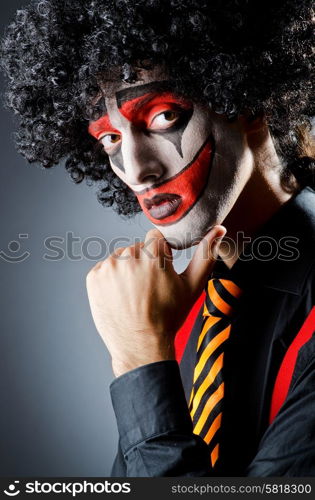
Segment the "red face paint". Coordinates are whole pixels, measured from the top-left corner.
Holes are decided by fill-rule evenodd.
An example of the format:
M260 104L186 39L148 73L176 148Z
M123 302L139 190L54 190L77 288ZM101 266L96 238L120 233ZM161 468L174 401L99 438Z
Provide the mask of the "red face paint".
M135 125L141 127L149 127L154 116L161 112L174 109L179 107L186 110L192 107L191 103L170 93L156 94L149 93L139 97L128 101L123 104L119 110L124 117ZM96 121L90 123L88 130L90 134L98 140L103 133L107 133L120 134L120 132L112 126L107 114Z
M139 192L135 192L142 209L146 216L156 225L170 225L176 223L190 211L199 199L205 189L211 168L211 162L213 155L213 148L210 140L207 141L198 152L193 161L176 175L166 181L151 188ZM157 219L151 216L145 200L149 200L158 195L165 195L167 194L175 195L181 198L181 202L174 213L162 219Z
M98 140L99 140L103 133L107 132L115 134L120 134L118 130L114 129L110 122L108 115L106 113L106 115L102 117L98 120L90 123L88 130L89 133Z
M188 101L181 98L171 93L164 93L159 95L153 94L146 94L140 97L128 101L123 104L120 109L121 114L128 120L136 125L141 126L141 125L149 127L151 121L154 116L166 110L181 108L186 110L192 107L192 104Z
M166 226L176 223L190 211L204 192L210 172L213 149L211 139L207 140L199 150L191 162L175 175L165 181L139 192L134 191L144 213L155 225ZM138 127L150 131L150 125L154 117L163 112L170 110L188 110L193 108L192 103L167 91L167 93L156 94L148 93L123 103L119 110L124 117ZM121 134L118 130L114 129L107 114L98 120L90 124L89 133L99 140L104 133L115 134Z

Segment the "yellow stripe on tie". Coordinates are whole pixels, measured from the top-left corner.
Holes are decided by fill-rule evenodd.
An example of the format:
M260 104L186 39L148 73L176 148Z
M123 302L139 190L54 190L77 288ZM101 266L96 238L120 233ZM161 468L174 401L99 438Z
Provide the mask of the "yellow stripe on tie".
M208 282L206 288L206 297L203 310L203 321L198 339L192 387L189 404L189 409L193 425L193 432L201 437L208 446L212 467L214 467L220 457L220 438L219 432L222 422L222 413L225 388L223 379L225 358L225 342L228 342L232 326L233 317L237 307L237 303L242 291L232 280L212 278Z
M229 325L212 339L206 347L203 352L195 368L194 373L194 378L193 383L195 383L199 376L207 361L211 355L222 343L228 339L230 333L231 325Z
M209 329L217 323L220 319L219 317L209 316L206 320L199 337L197 348L197 353L198 351L204 337Z
M190 398L188 406L190 408L194 395L194 387L192 387L191 395Z
M221 369L223 365L223 353L221 353L221 354L216 360L213 364L208 374L203 382L198 389L194 397L192 410L191 411L191 417L193 418L196 411L200 403L203 396L206 391L214 381L217 375Z
M206 404L201 414L197 423L194 428L194 433L196 434L200 434L207 419L213 409L219 401L223 398L224 392L224 382L221 383L221 384L215 392L211 395Z

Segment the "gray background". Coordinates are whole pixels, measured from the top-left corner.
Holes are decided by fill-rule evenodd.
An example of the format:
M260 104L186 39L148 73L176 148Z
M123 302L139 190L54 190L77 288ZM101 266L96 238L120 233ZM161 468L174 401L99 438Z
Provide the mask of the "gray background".
M95 195L95 187L89 187L84 183L78 186L72 183L62 165L48 171L28 163L15 152L12 136L14 125L12 116L0 106L1 198L0 268L1 276L1 346L0 381L1 401L0 424L0 476L105 476L109 474L117 443L117 430L110 399L108 387L113 378L109 355L93 324L86 295L85 278L88 271L97 261L107 256L98 242L90 243L84 253L87 238L100 238L107 244L116 237L143 237L151 225L141 214L129 222L99 205ZM0 3L0 34L16 10L28 2L7 0ZM52 236L59 237L59 259L49 260L43 256L57 257L57 252L45 250L45 239ZM189 252L185 254L176 253L175 267L179 271L186 265ZM67 231L80 240L72 244L73 257L65 241ZM17 264L8 260L25 255L25 259ZM28 234L27 238L20 238L21 234ZM4 87L1 79L1 95Z

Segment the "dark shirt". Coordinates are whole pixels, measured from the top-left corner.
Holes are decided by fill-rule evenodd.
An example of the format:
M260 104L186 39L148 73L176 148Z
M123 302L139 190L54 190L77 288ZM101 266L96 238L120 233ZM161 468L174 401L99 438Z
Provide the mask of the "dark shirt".
M192 431L192 424L187 405L191 389L196 356L196 346L202 320L201 310L190 336L179 368L177 361L163 361L143 366L118 377L111 385L111 394L120 437L117 456L111 473L115 477L135 476L146 477L171 476L315 476L315 334L303 346L299 352L287 398L273 422L269 423L270 404L275 381L281 362L315 303L315 191L306 188L282 207L262 229L252 243L246 246L244 253L230 271L222 261L216 264L213 275L234 280L242 287L243 292L225 350L224 365L225 388L220 455L215 467L211 469L208 445Z

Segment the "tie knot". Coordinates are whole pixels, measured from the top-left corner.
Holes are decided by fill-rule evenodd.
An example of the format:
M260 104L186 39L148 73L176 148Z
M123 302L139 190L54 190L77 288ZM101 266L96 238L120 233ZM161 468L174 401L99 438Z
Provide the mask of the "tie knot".
M212 278L208 282L206 288L206 300L205 300L203 316L231 317L237 305L238 300L242 293L242 291L232 280Z

